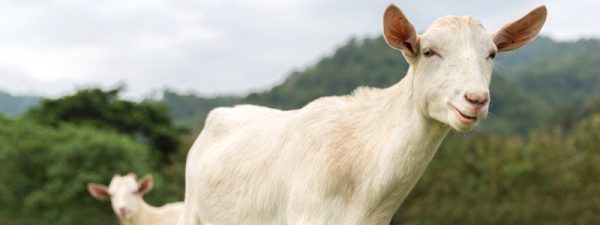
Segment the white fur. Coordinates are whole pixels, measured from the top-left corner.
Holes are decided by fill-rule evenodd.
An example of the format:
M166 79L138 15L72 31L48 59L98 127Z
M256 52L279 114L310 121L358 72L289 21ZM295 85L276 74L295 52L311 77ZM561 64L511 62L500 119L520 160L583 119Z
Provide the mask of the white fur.
M87 187L94 197L104 200L110 198L112 207L119 219L121 225L171 225L177 222L183 208L183 202L170 203L160 207L154 207L148 204L143 200L142 196L146 191L140 193L139 186L133 174L123 176L115 175L112 179L108 188L97 184L91 184ZM89 186L95 185L95 190ZM104 190L108 195L104 194Z
M386 89L359 88L353 95L320 98L297 110L286 111L251 105L215 109L209 113L204 129L195 142L187 156L185 206L179 225L279 225L283 224L298 225L380 225L389 224L400 205L420 177L450 128L461 131L470 130L475 124L461 122L457 111L480 119L487 114L487 104L476 107L465 99L465 93L487 94L493 63L487 56L496 49L492 36L472 17L445 17L437 20L419 39L421 48L435 48L439 56L426 57L422 54L406 56L411 65L406 76L398 83Z

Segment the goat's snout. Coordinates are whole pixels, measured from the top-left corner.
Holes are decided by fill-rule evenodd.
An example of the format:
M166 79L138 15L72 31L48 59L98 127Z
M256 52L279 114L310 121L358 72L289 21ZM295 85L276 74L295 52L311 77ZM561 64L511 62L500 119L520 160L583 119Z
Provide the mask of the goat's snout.
M128 212L128 210L124 207L120 207L119 210L119 212L122 217L126 217Z
M485 106L489 101L489 92L487 91L482 91L478 92L466 92L464 96L467 102L469 102L474 108L479 109Z

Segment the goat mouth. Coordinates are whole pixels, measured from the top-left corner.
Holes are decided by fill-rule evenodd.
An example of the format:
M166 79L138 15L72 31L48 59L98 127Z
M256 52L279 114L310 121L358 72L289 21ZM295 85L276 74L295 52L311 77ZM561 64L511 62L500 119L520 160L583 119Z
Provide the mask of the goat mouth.
M472 125L476 123L478 119L478 117L476 116L471 116L467 115L456 108L457 107L452 106L454 112L460 122L467 125Z

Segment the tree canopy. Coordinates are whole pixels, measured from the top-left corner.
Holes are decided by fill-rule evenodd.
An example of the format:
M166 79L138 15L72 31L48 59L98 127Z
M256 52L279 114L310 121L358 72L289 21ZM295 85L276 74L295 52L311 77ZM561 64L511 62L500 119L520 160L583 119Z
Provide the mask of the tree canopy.
M81 90L72 95L68 95L57 99L45 99L37 106L32 108L25 113L24 117L38 122L44 124L56 127L66 124L72 124L116 131L116 132L128 135L158 151L166 159L168 155L176 151L180 146L180 136L184 130L176 128L173 124L167 107L160 103L150 101L136 102L124 100L119 98L119 94L123 88L117 88L108 90L104 90L97 88L90 88Z

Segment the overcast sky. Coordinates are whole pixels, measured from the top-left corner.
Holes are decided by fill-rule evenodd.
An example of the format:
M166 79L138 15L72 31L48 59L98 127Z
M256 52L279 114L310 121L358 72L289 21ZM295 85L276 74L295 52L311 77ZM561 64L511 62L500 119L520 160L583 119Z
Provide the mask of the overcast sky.
M480 19L490 32L526 13L538 5L546 4L550 12L542 33L561 40L570 40L582 37L600 37L600 12L600 1L586 0L510 0L496 1L466 0L460 1L438 0L401 0L395 1L381 0L158 0L4 0L0 2L0 89L16 94L30 94L57 96L72 92L78 88L92 86L112 87L124 83L127 87L127 96L139 98L167 88L184 93L196 93L201 95L240 94L269 87L279 82L292 71L299 70L315 62L321 57L332 53L336 47L343 45L350 37L373 37L381 33L382 14L387 5L394 3L402 9L418 30L425 30L435 18L445 15L471 15Z

